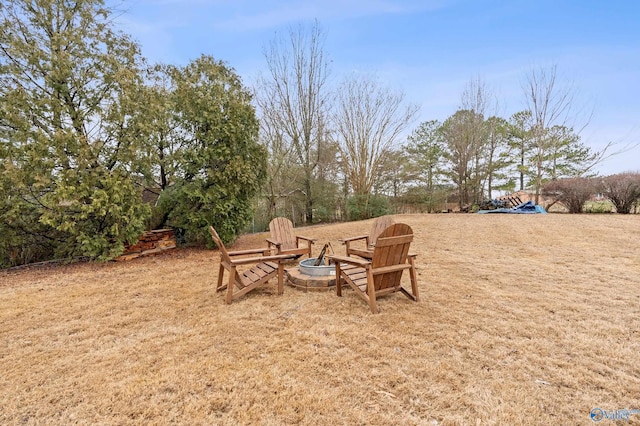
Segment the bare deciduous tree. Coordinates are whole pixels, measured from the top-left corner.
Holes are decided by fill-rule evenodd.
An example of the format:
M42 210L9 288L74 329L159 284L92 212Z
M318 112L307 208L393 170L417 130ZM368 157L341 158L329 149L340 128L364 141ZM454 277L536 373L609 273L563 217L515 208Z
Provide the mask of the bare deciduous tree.
M286 37L276 37L264 51L269 75L261 78L258 83L258 91L256 99L263 122L263 138L272 139L267 146L277 146L278 150L271 153L280 156L283 163L287 160L293 161L301 168L302 178L302 187L298 189L305 196L305 215L307 222L313 222L313 181L322 139L327 137L327 108L329 92L327 86L327 78L329 74L328 62L324 50L324 34L316 21L310 29L302 27L291 29Z
M407 127L417 112L417 106L406 104L403 93L382 86L372 77L351 76L344 81L337 94L337 108L335 116L336 137L341 149L341 153L346 175L353 191L357 195L369 195L380 174L384 156L388 154L395 141Z
M483 157L485 156L488 137L485 121L491 102L490 100L491 96L487 85L479 78L469 80L462 96L462 109L473 112L473 114L468 115L468 119L465 123L467 127L466 131L470 164L469 184L473 203L479 202L484 198L482 192L482 182L486 175L486 170Z
M276 217L279 200L289 198L297 191L303 175L301 166L292 163L292 154L293 147L286 136L277 119L272 119L274 114L267 113L275 111L279 108L274 104L274 100L266 97L259 97L258 101L262 115L260 122L260 138L262 143L267 149L269 156L267 168L267 179L264 187L265 195L268 206L268 221Z
M535 193L535 203L539 202L540 195L545 179L545 161L554 147L555 140L551 129L560 127L575 129L575 122L578 118L576 109L574 90L572 86L558 84L557 66L553 65L549 68L532 69L527 75L523 87L527 109L531 114L529 122L531 133L530 155L533 160L532 168L533 182ZM604 152L595 154L591 165L585 165L585 169L593 167L593 163L603 156ZM585 124L576 131L577 136L588 123L588 119Z

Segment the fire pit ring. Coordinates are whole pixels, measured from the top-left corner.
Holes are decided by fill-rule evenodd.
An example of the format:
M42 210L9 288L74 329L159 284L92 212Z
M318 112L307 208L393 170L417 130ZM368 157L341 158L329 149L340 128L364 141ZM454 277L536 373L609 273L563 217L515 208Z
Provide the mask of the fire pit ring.
M335 276L335 265L324 265L314 266L314 264L317 260L317 258L308 258L299 262L299 269L301 273L312 276Z
M309 258L299 262L297 267L287 269L286 272L287 283L292 286L305 292L310 290L315 291L329 290L334 287L336 283L335 276L335 265L325 265L313 266L318 258Z

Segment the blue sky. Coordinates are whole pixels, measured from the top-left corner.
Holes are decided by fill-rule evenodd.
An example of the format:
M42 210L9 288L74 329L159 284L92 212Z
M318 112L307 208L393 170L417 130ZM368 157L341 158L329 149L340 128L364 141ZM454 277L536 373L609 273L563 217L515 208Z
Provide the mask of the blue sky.
M527 74L534 68L557 66L560 85L573 87L577 106L585 112L578 114L578 123L589 123L581 134L583 142L599 150L608 142L615 142L618 148L640 143L640 1L548 0L268 0L124 0L118 20L122 29L140 43L143 55L151 61L182 65L204 53L225 61L237 71L246 85L252 85L259 73L266 70L264 47L278 34L285 34L290 28L318 21L326 34L325 50L331 60L331 79L336 83L352 72L374 73L382 82L406 92L408 100L421 106L414 127L424 120L444 120L458 109L462 92L471 79L481 79L499 100L499 115L506 117L525 108L522 86ZM640 146L603 162L598 171L604 174L640 169Z

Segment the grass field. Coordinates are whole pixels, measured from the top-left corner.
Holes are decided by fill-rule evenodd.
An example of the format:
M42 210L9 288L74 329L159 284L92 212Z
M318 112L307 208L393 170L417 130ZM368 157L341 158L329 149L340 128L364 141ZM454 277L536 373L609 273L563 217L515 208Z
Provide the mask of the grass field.
M398 293L379 300L380 315L371 314L366 304L348 289L340 299L332 292L303 292L288 286L280 297L274 287L253 292L229 306L223 303L224 294L215 292L219 252L192 249L120 263L90 263L0 272L0 424L149 424L255 424L440 425L591 424L590 413L595 407L614 414L620 409L640 410L640 215L448 215L398 215L395 220L413 226L421 301L415 304ZM327 240L342 254L338 238L367 233L371 221L307 227L299 232L318 239L317 252ZM263 245L265 233L242 236L231 248L240 249ZM640 413L619 424L640 424ZM606 418L600 424L614 424Z

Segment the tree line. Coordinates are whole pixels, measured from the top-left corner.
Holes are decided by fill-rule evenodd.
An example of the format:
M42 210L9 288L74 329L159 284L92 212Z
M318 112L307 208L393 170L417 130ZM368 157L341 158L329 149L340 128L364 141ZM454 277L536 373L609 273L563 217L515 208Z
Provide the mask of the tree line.
M257 105L261 120L261 140L269 153L268 183L256 204L261 230L273 216L285 215L300 223L331 220L362 219L410 207L411 211L436 211L454 204L461 210L468 210L500 191L532 189L537 204L547 183L565 178L592 175L594 167L610 155L611 144L598 151L586 145L580 138L579 116L573 89L559 81L557 67L533 69L524 78L523 102L526 108L507 117L500 116L497 98L481 79L472 79L462 93L459 110L443 121L433 120L420 123L405 137L418 108L406 102L404 93L385 86L373 76L359 73L348 76L334 88L328 86L329 64L323 43L325 36L316 22L311 28L298 27L273 40L265 52L268 72L260 78L255 89Z
M492 196L493 191L532 187L538 195L549 181L586 175L604 155L585 146L569 122L570 96L557 96L555 69L534 71L529 77L529 108L506 119L491 113L490 93L479 80L471 82L463 94L461 106L448 120L422 122L406 137L417 111L401 91L388 88L372 75L350 74L334 89L330 83L330 62L324 48L325 35L318 25L295 28L265 46L266 72L249 88L229 65L206 54L183 66L148 63L131 37L115 29L112 11L100 0L11 0L0 4L0 242L0 267L48 259L78 257L109 259L118 255L146 229L173 227L183 243L209 244L205 227L213 224L226 242L248 227L263 229L269 219L283 214L298 223L365 218L388 213L403 203L428 212L453 199L461 208Z

